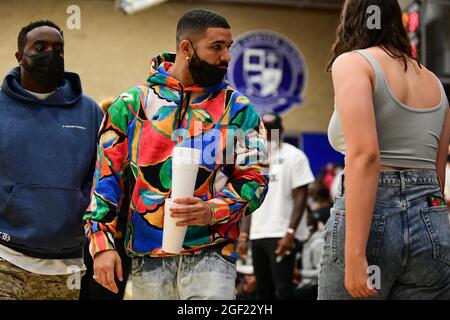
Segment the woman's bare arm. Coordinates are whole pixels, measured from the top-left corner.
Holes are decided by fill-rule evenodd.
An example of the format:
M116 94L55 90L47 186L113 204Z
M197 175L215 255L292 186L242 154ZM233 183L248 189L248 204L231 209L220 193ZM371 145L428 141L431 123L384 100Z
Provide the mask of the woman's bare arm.
M346 147L345 185L346 191L345 199L346 203L345 275L345 285L350 294L354 297L367 297L375 294L375 291L367 286L367 268L366 249L376 197L380 167L380 161L374 109L372 97L371 67L365 59L356 52L342 54L335 62L332 69L333 80L337 110L341 118Z

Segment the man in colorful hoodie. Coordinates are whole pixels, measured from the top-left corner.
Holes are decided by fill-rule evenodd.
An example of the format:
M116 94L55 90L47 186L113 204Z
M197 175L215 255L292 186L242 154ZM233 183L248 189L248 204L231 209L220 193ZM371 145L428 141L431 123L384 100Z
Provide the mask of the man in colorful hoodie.
M122 282L120 258L115 250L113 239L117 221L117 210L121 204L123 180L131 177L134 187L131 199L125 244L128 254L132 256L132 299L235 299L235 272L234 243L239 233L239 221L260 206L266 194L268 182L266 148L262 121L248 99L232 88L223 79L230 59L229 51L232 41L230 27L225 18L213 12L204 10L191 10L181 17L177 26L177 54L164 54L152 60L152 66L146 85L136 87L121 95L109 109L101 129L91 204L85 217L87 233L90 239L90 251L94 258L94 278L112 291L117 291L114 275ZM184 220L179 225L188 226L181 255L171 255L161 250L165 200L171 196L172 151L175 146L187 146L201 149L203 154L198 173L194 196L175 200L178 205L170 215Z
M0 299L78 299L81 271L84 267L83 260L83 249L85 241L83 230L83 215L89 203L91 185L95 164L97 137L103 114L97 104L91 99L83 95L79 75L64 71L64 41L61 29L51 21L37 21L26 26L19 32L16 56L19 66L11 70L4 80L0 93Z

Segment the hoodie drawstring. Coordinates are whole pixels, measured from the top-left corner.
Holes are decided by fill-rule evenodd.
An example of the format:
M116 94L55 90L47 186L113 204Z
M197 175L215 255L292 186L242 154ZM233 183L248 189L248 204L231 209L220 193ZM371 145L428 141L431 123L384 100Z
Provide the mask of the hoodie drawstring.
M184 118L188 109L190 103L190 99L191 93L189 90L186 95L186 98L182 100L181 108L178 119L176 129L179 129L181 126ZM180 143L183 137L179 136L178 141L179 139L178 143ZM184 91L182 90L181 94L184 95Z

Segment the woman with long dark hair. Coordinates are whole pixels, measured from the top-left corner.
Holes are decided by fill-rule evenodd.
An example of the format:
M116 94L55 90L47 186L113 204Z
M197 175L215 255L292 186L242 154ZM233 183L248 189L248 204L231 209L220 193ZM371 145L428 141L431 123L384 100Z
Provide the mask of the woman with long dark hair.
M335 110L328 129L329 139L335 149L345 154L346 164L335 203L325 229L325 243L319 278L319 299L342 299L361 298L384 299L450 299L450 228L448 211L442 196L448 145L450 141L450 119L447 99L442 85L436 76L419 63L412 53L406 32L402 23L401 10L396 0L347 0L344 5L332 58L327 68L332 72L335 95Z

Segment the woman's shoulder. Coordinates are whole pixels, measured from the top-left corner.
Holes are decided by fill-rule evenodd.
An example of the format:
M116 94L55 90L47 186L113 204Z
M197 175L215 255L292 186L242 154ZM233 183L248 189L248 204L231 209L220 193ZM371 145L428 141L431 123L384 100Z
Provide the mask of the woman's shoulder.
M339 66L343 64L347 64L352 62L353 61L357 60L360 55L355 51L349 51L351 52L346 52L339 55L336 59L333 64L333 67Z
M368 61L360 54L356 51L351 51L339 55L333 63L331 70L333 77L341 75L343 76L360 75L366 74L370 76L371 72L371 67Z

